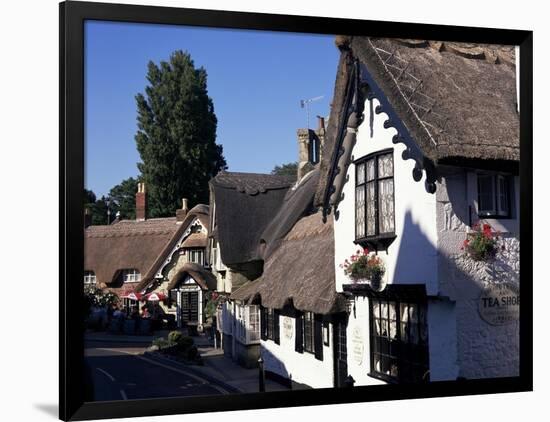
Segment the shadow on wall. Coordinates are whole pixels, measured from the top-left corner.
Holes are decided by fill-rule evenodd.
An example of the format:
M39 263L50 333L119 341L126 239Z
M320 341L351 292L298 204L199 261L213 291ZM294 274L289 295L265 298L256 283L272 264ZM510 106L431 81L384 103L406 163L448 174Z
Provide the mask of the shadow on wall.
M264 362L264 369L266 372L266 377L278 382L281 384L296 390L301 389L308 389L313 388L308 385L298 382L293 379L293 374L288 371L286 365L277 357L271 352L264 347L261 347L261 356Z
M411 212L408 210L405 214L402 225L401 237L394 270L393 283L404 284L426 284L426 288L429 293L437 291L437 286L429 285L432 280L438 281L434 273L437 268L437 258L438 252L436 247L424 233L418 224L413 221Z
M433 361L430 367L446 374L453 373L452 367L458 368L457 376L467 378L487 378L513 376L519 375L519 320L503 325L491 325L481 317L479 307L481 294L486 286L509 281L518 282L517 272L510 263L510 251L499 251L495 260L488 263L474 261L463 253L459 248L466 236L466 232L454 232L446 245L439 241L437 246L432 244L419 226L412 219L411 214L408 210L403 221L402 240L397 255L393 284L423 284L433 280L432 289L426 285L430 307L428 311L430 356ZM430 309L434 315L430 316Z

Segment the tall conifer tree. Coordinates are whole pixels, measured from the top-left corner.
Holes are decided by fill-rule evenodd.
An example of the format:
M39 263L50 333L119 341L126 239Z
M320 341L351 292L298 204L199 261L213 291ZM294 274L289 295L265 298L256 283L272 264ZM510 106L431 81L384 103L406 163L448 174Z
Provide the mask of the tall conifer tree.
M187 198L192 206L198 203L209 203L208 182L220 170L226 168L226 162L223 156L222 146L215 143L217 122L212 101L207 92L207 74L204 68L195 68L193 61L188 53L176 50L170 57L169 62L161 61L159 66L149 61L147 75L148 85L145 89L145 95L140 93L136 97L138 112L138 131L135 137L138 151L142 161L138 166L148 193L149 217L172 216L181 205L181 198Z

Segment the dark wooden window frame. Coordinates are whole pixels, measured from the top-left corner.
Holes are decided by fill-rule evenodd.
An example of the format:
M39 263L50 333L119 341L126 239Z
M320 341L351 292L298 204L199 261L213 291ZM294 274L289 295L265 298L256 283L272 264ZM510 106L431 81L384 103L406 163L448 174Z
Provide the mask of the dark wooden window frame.
M422 373L421 380L416 382L429 382L429 342L427 316L427 302L423 301L409 300L399 300L379 298L369 298L369 315L370 359L370 369L369 376L391 383L411 382L411 379L403 375L404 369L411 371L413 367L420 369L419 373ZM395 303L396 313L396 339L388 344L387 354L376 347L382 343L376 337L384 338L386 336L376 336L375 331L373 309L374 302L379 302L379 313L378 318L381 319L381 304L385 301L388 305L388 314L386 318L389 325L390 317L389 303ZM424 343L421 342L420 323L417 323L418 335L418 344L402 340L402 336L401 325L402 325L400 308L402 304L416 305L418 308L423 307L424 309L425 323L424 327L426 339ZM378 372L375 367L375 354L393 355L398 365L398 376L392 376L382 372ZM412 356L420 356L424 359L420 362L411 360Z
M364 156L354 161L355 169L354 198L355 232L355 243L364 247L376 250L386 250L396 237L395 230L395 173L394 148L388 148ZM394 231L387 233L380 233L379 226L379 182L382 180L388 180L393 179L393 196L394 210L393 225ZM373 181L374 185L374 198L375 202L374 206L375 218L375 234L367 236L367 193L366 188L367 184L366 169L366 161L375 158L374 169L375 173ZM357 195L356 191L359 186L363 186L365 202L364 211L364 236L360 237L357 236ZM384 155L391 153L393 168L393 175L389 177L378 178L378 157ZM362 184L358 184L358 173L357 171L358 165L365 163L365 176Z
M260 324L261 334L260 338L263 340L273 340L276 344L280 344L280 338L279 321L280 311L272 308L260 307Z
M303 351L313 354L315 351L315 344L314 331L315 317L314 313L310 312L304 312L302 319L303 323L303 331L302 329L303 337ZM308 344L307 339L309 339L309 349Z
M513 189L513 176L509 174L492 172L481 172L476 174L477 184L477 213L480 218L501 219L508 219L512 218L512 197L514 192ZM493 190L493 197L494 213L482 213L480 208L481 204L480 195L480 177L491 177ZM497 185L497 181L499 177L505 178L507 185L506 187L507 191L507 213L499 213L498 209L500 199L498 195L499 189Z

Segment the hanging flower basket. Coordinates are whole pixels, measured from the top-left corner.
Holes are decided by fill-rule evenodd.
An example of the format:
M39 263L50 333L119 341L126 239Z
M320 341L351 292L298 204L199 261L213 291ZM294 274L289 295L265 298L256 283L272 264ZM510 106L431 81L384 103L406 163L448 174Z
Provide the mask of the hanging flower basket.
M461 248L469 257L475 261L488 261L494 258L499 248L498 243L500 238L500 234L498 231L494 231L489 224L484 223L483 225L477 223L472 226L472 232L468 233L466 238L463 243ZM504 249L504 245L500 248Z
M364 248L363 251L359 250L342 264L339 267L344 269L344 273L355 283L369 283L374 288L378 288L381 284L383 275L385 274L385 267L383 262L377 255L369 253L368 249Z

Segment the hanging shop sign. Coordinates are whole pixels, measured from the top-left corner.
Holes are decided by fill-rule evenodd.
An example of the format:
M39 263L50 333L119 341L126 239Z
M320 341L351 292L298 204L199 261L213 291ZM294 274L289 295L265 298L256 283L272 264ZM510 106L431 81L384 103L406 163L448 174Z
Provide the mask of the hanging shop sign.
M481 318L488 323L492 325L505 325L519 320L519 309L520 303L519 286L511 283L499 283L490 285L483 290L479 298L478 308Z
M294 326L292 318L285 316L283 317L282 318L282 327L283 335L287 340L291 340L293 337Z

